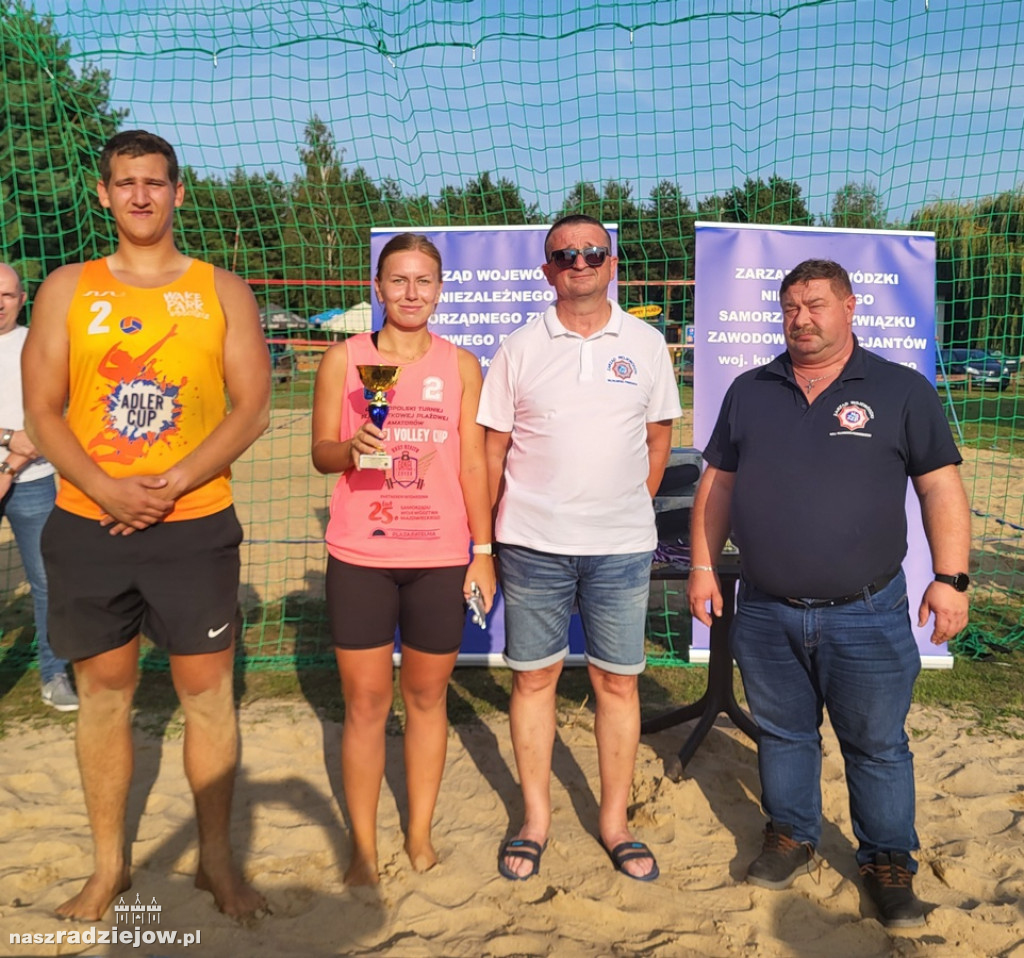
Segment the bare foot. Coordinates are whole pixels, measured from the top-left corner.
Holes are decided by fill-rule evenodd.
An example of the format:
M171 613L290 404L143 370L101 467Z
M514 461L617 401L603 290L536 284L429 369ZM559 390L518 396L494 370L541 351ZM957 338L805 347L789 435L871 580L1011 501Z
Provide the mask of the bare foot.
M371 860L354 851L350 864L344 875L344 883L349 886L371 886L378 885L380 881L376 860Z
M507 854L501 860L507 871L521 878L531 876L539 870L539 859L535 860L536 852L530 848L531 858L520 855ZM524 840L535 843L543 851L547 842L547 835L524 824L513 840Z
M237 920L244 920L257 918L270 913L266 899L247 882L233 863L228 863L225 868L221 869L216 873L200 864L195 880L195 887L212 893L218 908L226 915Z
M407 838L405 845L405 850L415 871L420 872L426 872L435 866L440 861L429 839L422 842L414 842Z
M79 893L59 906L56 910L57 917L79 921L99 921L113 903L116 897L131 888L130 872L127 865L109 877L94 873Z

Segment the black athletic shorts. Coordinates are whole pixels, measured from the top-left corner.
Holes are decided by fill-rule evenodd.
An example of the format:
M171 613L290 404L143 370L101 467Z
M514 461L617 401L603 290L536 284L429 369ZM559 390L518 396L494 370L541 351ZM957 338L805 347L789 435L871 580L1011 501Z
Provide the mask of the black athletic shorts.
M174 655L210 653L225 650L233 640L238 609L239 551L243 533L232 506L212 515L197 519L158 523L128 536L113 536L95 520L81 517L55 507L42 531L41 547L49 585L48 627L50 644L57 657L78 661L125 645L141 632L156 645Z
M401 644L425 653L446 654L459 650L465 621L466 607L463 594L466 566L419 569L370 568L349 564L329 556L326 575L327 608L333 645L348 650L377 648L394 644L396 625L400 632Z

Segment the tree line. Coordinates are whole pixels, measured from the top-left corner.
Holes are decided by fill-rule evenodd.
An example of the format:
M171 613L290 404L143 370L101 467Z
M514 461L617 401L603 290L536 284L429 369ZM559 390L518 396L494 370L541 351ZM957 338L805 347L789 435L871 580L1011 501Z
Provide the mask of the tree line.
M311 285L255 286L261 297L306 315L331 307L345 307L366 296L365 286L316 285L326 280L365 282L370 273L369 228L541 224L574 211L619 224L620 279L629 305L649 302L662 305L679 321L692 317L692 298L686 288L665 282L693 279L694 221L930 230L936 232L938 297L947 303L955 343L995 346L1015 355L1023 351L1024 193L1019 187L991 198L931 202L902 223L890 219L878 189L870 182L849 181L833 195L828 212L817 218L809 211L800 184L777 175L746 179L743 184L693 203L677 184L663 179L644 197L635 196L632 184L619 180L575 183L557 210L545 212L526 200L514 180L485 171L461 185L445 185L436 196L409 193L395 180L374 181L362 166L346 167L345 152L321 117L310 117L298 155L300 170L289 182L276 173L236 169L228 177L207 176L185 166L186 200L178 218L181 248L253 280L312 281ZM20 0L0 0L0 245L3 258L21 270L30 286L62 263L107 254L113 247L112 224L94 199L97 155L107 138L122 127L128 113L110 106L110 74L87 65L75 73L69 43L57 35L51 17L38 15Z

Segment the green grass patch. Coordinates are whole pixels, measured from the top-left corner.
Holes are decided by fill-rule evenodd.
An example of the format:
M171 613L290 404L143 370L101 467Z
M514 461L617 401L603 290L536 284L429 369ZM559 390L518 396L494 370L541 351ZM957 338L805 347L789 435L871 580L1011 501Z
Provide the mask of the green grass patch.
M979 661L958 660L952 670L929 670L922 673L915 687L914 700L920 704L948 708L975 721L978 731L988 731L1019 738L1024 737L1022 730L1010 727L1024 718L1024 652L1019 651L1003 655L994 655Z
M952 389L947 393L943 386L939 385L939 394L945 406L948 421L958 439L962 433L964 446L989 449L1015 455L1024 442L1024 392L1016 376L1006 391Z
M975 724L976 731L1024 738L1020 723L1024 718L1024 653L1018 652L978 661L958 660L952 670L929 670L922 673L915 688L914 702L946 709ZM283 668L276 671L246 668L246 660L240 657L235 682L236 698L242 709L257 702L308 703L321 719L340 722L345 716L338 676L332 660L315 667ZM510 670L457 666L448 689L448 711L453 724L475 724L487 716L507 714L512 677ZM0 672L0 738L13 728L60 725L72 730L75 715L57 713L40 702L38 673L33 668ZM676 706L698 700L706 686L705 668L650 667L639 677L642 714L647 718ZM144 667L135 699L137 727L157 736L178 737L182 726L181 715L168 673L159 669ZM590 720L593 708L593 695L585 668L567 668L559 681L558 711ZM395 675L394 730L400 728L405 717ZM738 672L734 682L739 700L743 701Z
M315 371L295 372L286 382L273 381L271 404L272 410L310 409L312 406L313 390L315 379Z
M344 712L323 600L297 593L279 602L247 609L241 630L235 681L236 698L241 705L263 700L307 702L323 717L341 722ZM1011 720L1024 719L1024 650L1012 651L981 641L976 649L977 661L959 653L954 669L923 671L914 693L917 703L944 707L973 718L979 730L992 730L1016 735ZM699 699L706 685L706 669L685 665L689 639L689 618L677 615L682 596L668 591L652 599L647 655L652 664L639 680L644 717ZM39 697L39 679L33 656L30 599L26 595L10 597L0 608L0 734L13 725L74 724L74 715L61 715L43 705ZM483 716L507 712L512 673L504 669L457 667L448 694L449 715L454 723L478 722ZM180 712L167 670L167 656L147 643L143 646L140 685L136 696L137 724L156 734L177 734L180 730ZM558 708L567 713L590 713L594 699L585 668L569 668L560 680ZM982 609L975 616L976 627L984 633L1008 634L1005 618L1012 615L1020 633L1020 611L1016 604ZM396 686L395 713L399 725L404 717ZM668 622L669 639L657 630ZM673 656L680 661L675 666L663 663ZM742 692L737 675L735 686L742 701Z

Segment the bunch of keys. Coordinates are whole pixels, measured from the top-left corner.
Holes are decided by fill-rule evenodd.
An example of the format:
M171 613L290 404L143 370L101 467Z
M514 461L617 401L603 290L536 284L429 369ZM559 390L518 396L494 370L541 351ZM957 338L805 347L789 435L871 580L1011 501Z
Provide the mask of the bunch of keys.
M486 616L482 594L476 582L471 582L471 597L466 601L472 613L472 622L482 629L486 629L487 625L486 620Z

